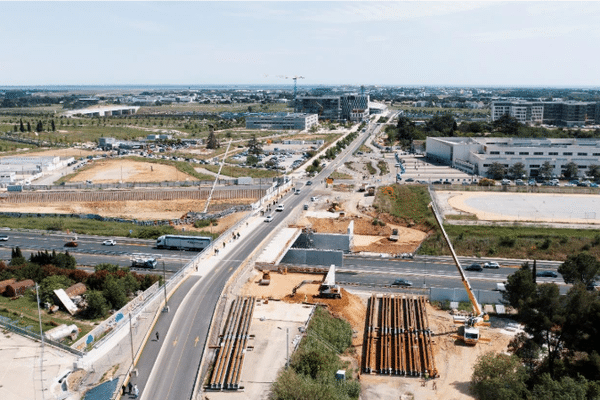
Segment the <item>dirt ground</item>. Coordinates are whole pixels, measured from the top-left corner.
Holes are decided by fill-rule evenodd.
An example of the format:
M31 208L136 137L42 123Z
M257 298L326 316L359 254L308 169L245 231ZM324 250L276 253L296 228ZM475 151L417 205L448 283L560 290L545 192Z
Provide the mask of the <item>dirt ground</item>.
M91 202L69 203L64 202L50 203L8 203L0 202L0 212L7 212L38 213L81 214L97 214L106 217L111 217L129 219L147 220L168 219L177 219L184 216L188 211L200 212L204 210L205 205L204 201L180 199L182 200L146 201L98 202ZM231 205L242 204L246 204L251 200L235 202L228 200L226 204ZM219 205L219 201L212 201L210 206L215 206Z
M183 173L172 166L155 163L148 163L122 159L110 159L104 160L94 161L91 167L81 171L74 177L69 182L84 182L88 180L98 183L140 182L188 181L196 181L196 178Z
M504 352L512 336L501 333L501 328L481 328L481 341L474 347L468 347L456 339L457 325L453 324L452 316L446 311L439 310L427 304L427 310L429 323L433 333L433 342L436 366L440 377L428 382L423 386L423 380L416 377L384 376L359 373L362 388L361 400L402 399L437 400L437 399L464 400L473 398L468 391L473 366L479 356L487 352ZM283 274L272 272L270 286L258 286L261 275L257 272L242 289L242 295L252 295L264 298L271 298L296 303L303 302L325 304L334 315L349 321L354 332L350 356L344 358L352 360L352 368L360 370L367 303L370 294L350 293L342 288L342 299L324 299L317 297L319 283L308 283L298 288L295 296L291 295L292 289L304 281L319 282L323 279L323 275L289 273ZM432 388L435 381L436 389Z

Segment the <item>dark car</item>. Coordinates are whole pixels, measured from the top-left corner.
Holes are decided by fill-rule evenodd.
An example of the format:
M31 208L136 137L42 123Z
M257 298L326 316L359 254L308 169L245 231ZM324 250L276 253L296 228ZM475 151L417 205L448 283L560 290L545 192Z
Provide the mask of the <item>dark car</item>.
M537 277L546 277L557 278L558 276L558 274L556 272L552 271L540 271L536 272L536 274Z
M408 178L404 181L409 182L414 182L414 179L412 178Z
M464 269L467 271L483 271L483 268L481 264L477 263L473 263Z
M306 184L308 186L312 185L312 181L307 181Z
M412 282L408 281L405 279L396 279L392 284L392 286L409 287L413 286Z

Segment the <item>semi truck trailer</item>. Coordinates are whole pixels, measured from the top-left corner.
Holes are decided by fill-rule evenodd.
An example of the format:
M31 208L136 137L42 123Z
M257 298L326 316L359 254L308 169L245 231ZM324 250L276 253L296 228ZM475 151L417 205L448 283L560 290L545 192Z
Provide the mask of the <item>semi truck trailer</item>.
M202 251L203 250L210 245L212 239L210 237L194 236L172 235L162 235L157 240L156 247L160 249L167 249L190 250Z

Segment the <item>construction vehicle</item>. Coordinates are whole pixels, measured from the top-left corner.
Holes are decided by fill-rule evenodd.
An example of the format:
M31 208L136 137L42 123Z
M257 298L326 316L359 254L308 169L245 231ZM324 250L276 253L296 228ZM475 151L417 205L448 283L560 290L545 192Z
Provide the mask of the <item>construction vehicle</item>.
M433 203L428 204L435 217L436 221L442 232L444 238L450 250L453 259L461 277L462 282L465 288L473 308L473 314L464 320L465 324L462 339L466 345L476 345L480 338L478 326L485 325L489 318L487 314L483 312L482 308L475 297L471 286L459 261L449 238L444 228L439 214Z
M134 268L142 268L155 269L158 263L157 262L156 258L153 257L148 255L138 254L133 254L131 260L131 266Z
M270 285L270 271L266 270L267 271L263 271L263 273L262 277L259 281L258 284L262 286L265 286Z
M326 276L319 289L320 296L326 298L334 298L341 299L342 295L340 286L335 283L335 266L336 265L332 264Z

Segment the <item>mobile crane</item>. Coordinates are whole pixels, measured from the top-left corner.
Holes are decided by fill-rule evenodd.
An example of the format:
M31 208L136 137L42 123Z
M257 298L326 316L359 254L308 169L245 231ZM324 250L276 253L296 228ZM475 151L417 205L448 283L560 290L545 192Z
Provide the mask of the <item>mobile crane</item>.
M444 238L449 248L454 261L461 277L462 282L465 288L473 308L473 315L466 319L462 338L465 344L470 345L476 345L480 337L478 326L487 325L484 321L488 321L489 317L483 310L475 297L471 286L457 257L451 242L444 228L439 214L433 203L428 204L435 217L436 221L442 232Z

